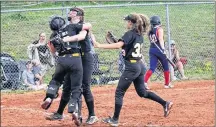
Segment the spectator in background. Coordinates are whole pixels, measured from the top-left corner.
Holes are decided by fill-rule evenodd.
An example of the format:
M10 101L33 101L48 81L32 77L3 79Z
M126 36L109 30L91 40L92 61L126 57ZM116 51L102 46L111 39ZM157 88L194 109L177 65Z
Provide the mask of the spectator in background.
M182 77L181 79L186 80L184 79L189 79L185 76L184 71L184 67L182 62L182 58L180 58L179 53L179 52L176 47L175 45L175 41L173 40L171 40L171 59L174 63L179 71ZM172 71L171 75L171 79L174 80L176 80L177 79L174 74L174 70L172 66L171 67L171 71Z
M40 79L36 80L38 79L36 78L33 70L33 65L31 61L28 61L26 64L26 70L23 71L22 76L23 81L25 85L27 85L30 89L37 90L44 89L44 85L43 87L40 83Z
M29 45L27 51L29 59L33 60L34 59L39 60L41 64L41 75L44 76L46 72L50 67L54 66L54 62L55 62L54 58L51 53L47 45L46 38L46 34L44 33L40 33L39 36L39 40L34 41L33 43Z
M43 75L41 73L41 66L40 61L39 61L35 59L33 61L32 59L33 69L34 70L32 70L35 77L35 79L37 82L36 81L37 85L42 85L43 83Z

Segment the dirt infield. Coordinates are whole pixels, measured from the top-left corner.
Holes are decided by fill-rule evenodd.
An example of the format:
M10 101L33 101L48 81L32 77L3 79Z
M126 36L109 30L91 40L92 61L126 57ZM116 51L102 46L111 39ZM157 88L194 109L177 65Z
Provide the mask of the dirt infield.
M136 93L132 84L124 98L124 102L120 117L120 126L214 126L215 124L214 117L215 119L215 110L214 106L215 102L215 85L215 81L211 80L199 80L197 81L189 81L175 82L175 88L171 89L164 89L162 85L158 83L153 83L150 86L155 93L168 100L172 100L174 102L174 106L170 115L166 118L163 117L163 111L162 106L154 102L147 99L140 98ZM45 111L40 108L40 104L44 97L46 91L38 91L36 92L30 92L23 94L10 94L2 93L1 98L1 125L4 126L75 126L71 120L71 116L67 112L67 107L64 113L65 117L63 121L51 121L45 120L45 115L57 110L60 98L56 99L51 107L48 111ZM97 86L92 88L95 100L95 109L96 115L100 118L105 117L112 114L114 109L114 93L116 86L109 85L101 87ZM83 104L83 116L85 121L87 114L87 109L85 104ZM93 126L107 126L100 121Z

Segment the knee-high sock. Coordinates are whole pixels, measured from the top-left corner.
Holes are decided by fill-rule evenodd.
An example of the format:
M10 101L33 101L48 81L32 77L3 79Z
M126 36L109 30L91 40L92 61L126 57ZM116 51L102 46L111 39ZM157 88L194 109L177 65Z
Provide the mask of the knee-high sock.
M94 101L93 100L91 101L86 102L87 107L89 112L89 116L95 116L94 107Z
M150 70L148 70L145 75L144 78L144 82L147 83L152 74L152 71Z
M165 83L165 85L168 85L170 82L170 72L168 71L164 71Z
M118 120L119 118L120 112L122 107L123 106L119 104L115 104L115 109L113 118L114 120Z
M65 108L68 103L68 101L61 99L58 110L57 109L57 113L61 114L62 115Z

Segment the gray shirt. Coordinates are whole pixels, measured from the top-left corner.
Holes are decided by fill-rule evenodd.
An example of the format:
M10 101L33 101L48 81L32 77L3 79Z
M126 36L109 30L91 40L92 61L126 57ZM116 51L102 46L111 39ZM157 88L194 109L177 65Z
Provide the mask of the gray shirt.
M38 74L41 75L41 67L39 66L33 66L33 71L32 71L34 75Z
M27 79L27 82L31 84L35 84L34 78L34 74L31 72L33 71L29 72L26 70L24 70L23 74L22 72L22 77L23 81Z

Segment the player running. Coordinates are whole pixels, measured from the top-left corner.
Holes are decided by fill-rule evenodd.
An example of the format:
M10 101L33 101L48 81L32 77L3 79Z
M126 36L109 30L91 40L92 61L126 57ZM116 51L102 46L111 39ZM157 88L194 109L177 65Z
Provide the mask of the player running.
M146 90L144 86L143 75L144 77L144 65L142 61L141 60L142 57L141 52L141 48L143 44L144 41L143 34L148 32L149 25L149 21L148 17L145 16L140 14L131 14L124 18L126 20L127 26L128 31L125 33L121 39L119 39L117 43L109 44L100 44L97 42L93 42L95 43L95 47L107 49L117 49L121 48L126 51L125 52L124 59L125 65L125 69L120 78L117 88L115 92L115 107L114 116L103 119L103 122L110 124L112 126L118 126L119 117L123 102L123 98L132 81L134 85L137 93L140 97L142 97L147 98L157 102L163 106L164 112L164 117L168 116L173 103L164 100L154 93Z

